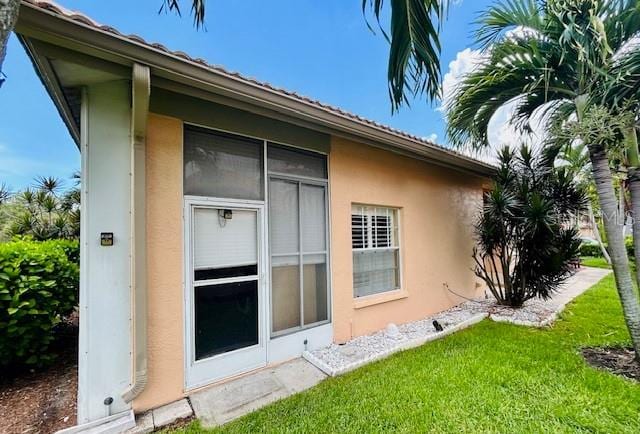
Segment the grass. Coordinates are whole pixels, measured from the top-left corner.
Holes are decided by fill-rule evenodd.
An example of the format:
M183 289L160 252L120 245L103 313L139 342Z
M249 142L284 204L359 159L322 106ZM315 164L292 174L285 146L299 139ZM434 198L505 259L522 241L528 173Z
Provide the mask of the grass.
M613 268L606 261L603 257L584 256L580 258L582 266L610 269ZM630 258L629 264L632 272L635 273L636 267L634 260Z
M584 256L580 258L580 261L583 266L610 269L611 267L606 261L603 257Z
M252 432L351 432L355 433L388 431L407 432L490 432L519 433L598 432L637 433L640 425L640 385L612 374L589 367L578 353L582 346L623 345L630 342L611 275L593 287L568 308L552 328L542 330L484 321L464 331L364 367L344 376L329 379L312 389L271 405L211 432L237 433ZM204 431L197 421L175 432L196 433Z

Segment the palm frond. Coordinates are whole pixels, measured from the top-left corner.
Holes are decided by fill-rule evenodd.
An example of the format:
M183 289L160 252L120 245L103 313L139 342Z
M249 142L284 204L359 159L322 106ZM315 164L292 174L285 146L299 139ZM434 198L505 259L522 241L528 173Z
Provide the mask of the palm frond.
M477 28L476 35L477 42L485 49L502 37L508 32L520 28L538 33L543 30L544 18L542 11L544 7L544 1L536 0L502 0L494 3L489 9L482 13L476 21Z
M640 43L636 43L634 47L630 47L613 60L607 79L603 88L602 98L602 102L608 105L620 105L625 101L640 101Z
M522 39L506 39L492 46L489 57L477 68L465 76L445 109L447 114L447 133L453 144L458 147L482 148L488 145L488 124L498 109L513 101L519 101L521 114L523 118L526 111L533 113L535 103L546 102L553 98L560 98L566 91L566 86L563 82L553 86L549 85L549 69L550 59L557 58L556 47L552 42L531 38L526 40Z
M640 33L640 2L637 0L610 0L602 2L600 14L603 17L604 27L611 49L615 52L621 49L625 43L636 36Z
M445 19L449 0L389 0L391 7L390 31L388 32L383 28L380 18L385 4L384 0L362 0L363 11L370 9L375 17L378 25L390 43L390 48L388 66L389 95L392 102L392 110L396 112L402 104L409 104L409 97L425 94L430 101L434 101L441 95L441 75L440 60L441 46L439 36L442 23Z
M204 26L205 12L205 8L206 0L192 0L191 13L194 19L194 24L196 28L200 28ZM180 7L180 0L163 0L160 8L159 13L170 11L175 13L180 16L182 15Z

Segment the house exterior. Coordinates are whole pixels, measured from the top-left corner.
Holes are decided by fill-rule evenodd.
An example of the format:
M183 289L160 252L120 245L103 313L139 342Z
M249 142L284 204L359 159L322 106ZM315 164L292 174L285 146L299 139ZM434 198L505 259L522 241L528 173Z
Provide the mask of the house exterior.
M180 399L192 390L299 356L304 352L436 313L463 301L445 288L445 284L463 296L474 297L482 290L472 271L473 222L493 167L437 145L290 92L230 72L134 36L128 36L49 2L24 0L16 31L80 150L82 158L82 211L78 423L94 421L132 409L138 412Z

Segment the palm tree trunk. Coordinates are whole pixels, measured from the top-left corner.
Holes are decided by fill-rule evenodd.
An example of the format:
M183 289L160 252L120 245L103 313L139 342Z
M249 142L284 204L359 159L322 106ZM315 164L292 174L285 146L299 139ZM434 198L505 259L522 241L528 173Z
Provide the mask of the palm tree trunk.
M0 0L0 73L2 70L2 66L5 58L7 45L9 36L15 25L17 20L20 3L20 0Z
M600 229L595 218L592 205L590 201L589 201L587 206L588 210L588 215L593 232L595 238L598 243L602 253L605 259L610 266L611 264L611 259L607 250L604 245L600 232Z
M600 146L590 146L589 151L595 183L603 216L604 225L617 288L623 309L623 314L631 337L636 359L640 362L640 301L637 296L630 273L628 257L625 248L622 227L617 220L617 202L613 185L611 172L605 150Z
M634 252L634 257L636 265L636 276L637 282L640 282L640 168L634 167L629 169L629 187L631 199L632 225Z
M627 158L629 163L628 182L631 200L632 226L634 250L634 257L636 265L636 281L640 283L640 155L639 155L637 134L635 125L632 124L624 131L625 145L627 152Z

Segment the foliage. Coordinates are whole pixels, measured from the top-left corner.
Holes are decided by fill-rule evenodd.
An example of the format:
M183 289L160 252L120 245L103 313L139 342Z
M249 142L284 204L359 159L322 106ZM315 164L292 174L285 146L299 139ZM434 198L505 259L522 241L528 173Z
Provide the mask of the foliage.
M449 0L387 0L361 0L364 15L369 9L374 16L377 24L390 45L388 65L388 87L393 111L397 110L404 104L408 104L409 97L425 94L430 101L435 101L441 94L441 78L440 55L441 51L440 36L441 25L446 18ZM194 24L198 28L204 25L206 1L202 0L191 0L191 13L194 18ZM181 0L162 0L160 11L173 11L181 15ZM390 4L391 15L390 20L390 31L386 30L381 21L381 17L385 4ZM367 20L368 26L373 32L373 28Z
M37 366L47 365L54 357L47 351L53 339L53 330L63 317L71 313L78 302L79 265L76 261L78 256L78 242L67 240L51 240L42 242L25 239L0 244L0 366L22 363Z
M570 261L578 256L580 242L577 231L571 223L572 218L582 210L586 202L584 194L564 170L554 168L554 161L559 148L548 148L538 155L532 153L527 146L523 146L518 155L507 147L500 152L500 165L492 190L486 194L484 207L475 228L478 246L474 251L475 272L486 284L499 303L516 307L520 306L527 300L537 296L547 299L571 273Z
M579 252L580 256L598 257L602 257L602 252L599 245L594 243L582 243L579 248Z
M583 98L590 104L604 105L611 109L624 106L630 100L638 100L640 89L640 50L633 49L634 37L640 30L640 8L637 0L502 0L495 3L478 17L476 38L484 48L484 57L479 66L464 77L447 107L448 134L454 145L478 148L488 146L488 125L497 110L510 104L514 107L512 122L523 132L531 131L531 120L541 123L547 130L575 116L579 99Z
M632 236L629 236L625 238L625 247L627 251L627 254L629 258L635 258L635 250Z
M584 243L580 245L580 256L601 257L602 253L600 248L597 244L593 243ZM635 252L632 235L625 238L625 246L627 253L628 257L632 259L635 257Z
M580 349L586 346L629 345L629 336L624 324L613 279L610 275L572 303L552 328L537 329L515 326L486 320L470 328L366 366L336 378L329 378L313 388L277 402L223 426L206 430L196 421L184 428L174 428L176 433L318 432L365 433L375 432L438 433L637 433L640 390L637 384L589 366L581 358Z
M8 196L4 203L0 205L0 238L11 238L15 236L30 236L37 240L58 239L58 238L73 239L79 237L80 225L80 191L77 185L70 189L64 191L62 180L52 177L37 177L32 187ZM78 181L78 175L74 175L74 179Z

